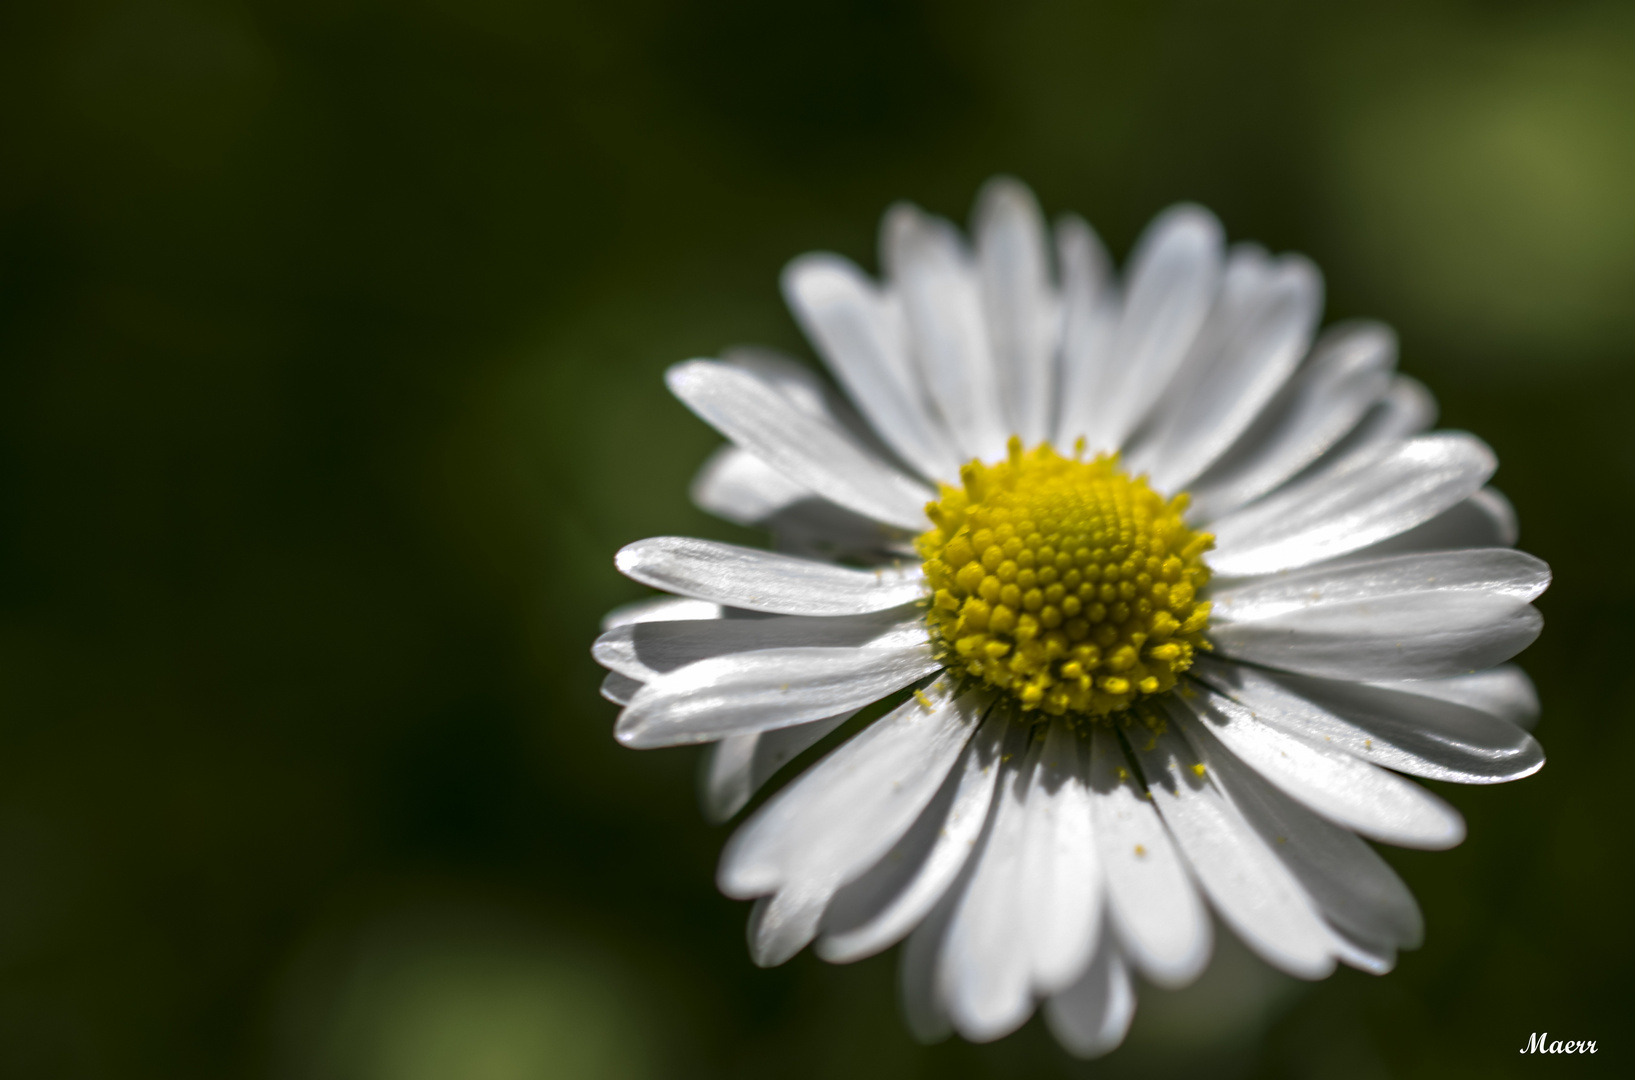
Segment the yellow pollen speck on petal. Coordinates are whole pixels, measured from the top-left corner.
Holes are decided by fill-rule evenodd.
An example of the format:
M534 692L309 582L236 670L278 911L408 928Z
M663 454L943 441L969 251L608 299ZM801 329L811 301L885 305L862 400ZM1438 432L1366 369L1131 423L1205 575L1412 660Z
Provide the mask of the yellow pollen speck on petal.
M1144 846L1138 844L1134 846L1134 854L1138 857L1145 857L1146 853L1146 850Z
M990 465L974 459L961 468L961 486L945 485L926 513L937 526L917 539L928 583L927 622L950 667L1011 695L1024 713L1106 719L1139 701L1172 690L1206 642L1210 603L1200 598L1211 574L1203 559L1214 537L1188 528L1183 517L1189 498L1183 493L1167 499L1151 489L1144 476L1129 477L1115 456L1102 455L1085 462L1082 440L1068 459L1045 443L1028 452L1013 436L1005 459Z
M1192 771L1196 776L1203 777L1206 773L1206 768L1204 764L1199 763L1192 766Z
M934 705L930 698L925 694L923 690L916 689L913 693L916 699L923 709L929 712L934 711Z

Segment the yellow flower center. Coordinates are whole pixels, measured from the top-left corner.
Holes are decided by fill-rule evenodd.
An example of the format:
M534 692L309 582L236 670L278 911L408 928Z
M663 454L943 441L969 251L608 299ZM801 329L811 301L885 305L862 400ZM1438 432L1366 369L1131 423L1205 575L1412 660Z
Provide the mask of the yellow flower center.
M932 596L927 619L952 668L1012 694L1025 710L1101 718L1126 709L1142 697L1169 691L1203 648L1210 604L1197 598L1211 573L1202 560L1214 537L1188 529L1182 517L1189 498L1184 492L1166 501L1140 476L1132 478L1120 469L1117 457L1100 456L1089 462L1061 457L1048 443L1024 453L1019 438L1011 438L1007 459L990 466L974 460L961 469L962 488L943 485L940 500L926 505L935 528L917 538Z

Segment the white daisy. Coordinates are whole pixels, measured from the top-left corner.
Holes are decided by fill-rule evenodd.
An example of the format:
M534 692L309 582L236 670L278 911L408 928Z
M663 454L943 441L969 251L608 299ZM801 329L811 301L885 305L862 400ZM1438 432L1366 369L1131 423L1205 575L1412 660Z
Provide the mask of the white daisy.
M707 511L772 531L778 553L695 539L649 538L618 552L621 572L673 595L615 611L595 646L624 745L641 748L714 742L705 780L705 806L719 820L735 815L778 768L870 704L912 692L764 803L730 839L718 875L726 895L756 900L748 932L755 962L778 965L810 943L828 961L855 961L908 938L902 964L905 1009L918 1036L993 1040L1019 1027L1041 1001L1050 1026L1069 1051L1091 1057L1118 1046L1133 1016L1135 973L1168 988L1194 980L1211 955L1211 911L1272 966L1305 979L1323 978L1340 962L1382 973L1422 936L1412 895L1364 839L1420 848L1450 848L1465 834L1457 811L1401 774L1474 784L1518 779L1542 766L1531 682L1507 660L1537 637L1548 567L1514 548L1516 520L1503 496L1485 484L1497 465L1492 450L1468 433L1430 432L1435 403L1421 384L1394 373L1395 338L1378 323L1342 324L1313 340L1321 309L1321 275L1305 258L1224 244L1219 222L1198 206L1175 206L1150 225L1120 282L1092 229L1073 216L1048 229L1028 189L1000 178L979 196L969 245L952 224L899 204L883 220L880 283L837 255L806 254L785 270L784 295L844 395L796 362L756 351L679 364L667 376L676 396L731 441L704 465L693 494Z

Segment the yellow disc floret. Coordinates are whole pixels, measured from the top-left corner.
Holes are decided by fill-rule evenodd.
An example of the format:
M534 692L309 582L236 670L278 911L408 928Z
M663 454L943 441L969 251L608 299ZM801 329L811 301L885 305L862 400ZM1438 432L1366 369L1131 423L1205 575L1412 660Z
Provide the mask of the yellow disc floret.
M1011 438L1007 459L991 466L974 460L961 469L962 489L943 485L941 499L926 506L935 527L917 540L932 596L927 619L952 668L1011 693L1025 710L1102 717L1124 710L1140 698L1169 690L1203 648L1210 604L1198 598L1211 573L1201 560L1214 538L1185 526L1186 494L1167 500L1121 470L1117 457L1100 456L1089 462L1061 457L1047 443L1024 453L1019 438Z

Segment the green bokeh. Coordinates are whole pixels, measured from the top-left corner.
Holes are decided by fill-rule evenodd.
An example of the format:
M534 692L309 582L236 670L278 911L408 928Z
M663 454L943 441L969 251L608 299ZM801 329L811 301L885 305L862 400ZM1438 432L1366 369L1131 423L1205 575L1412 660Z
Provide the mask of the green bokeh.
M1630 618L1635 562L1624 550L1635 487L1635 23L1626 5L1563 3L763 3L66 1L0 8L0 1033L0 1077L514 1078L519 1077L1387 1076L1527 1075L1543 1063L1516 1055L1531 1031L1603 1041L1584 1069L1628 1059L1616 1036L1631 1007ZM1311 254L1328 274L1329 318L1377 315L1402 331L1404 368L1438 392L1445 425L1477 431L1497 449L1528 547L1555 566L1544 638L1524 658L1544 697L1545 771L1501 788L1437 788L1468 816L1471 839L1450 854L1390 853L1425 908L1429 942L1382 980L1347 971L1310 988L1279 978L1224 943L1220 973L1175 999L1147 992L1127 1048L1088 1068L1061 1055L1038 1022L992 1047L914 1045L895 1011L892 956L835 968L804 955L775 972L752 968L742 940L747 906L718 896L711 877L725 831L702 824L694 804L695 753L620 750L587 648L602 610L641 593L610 567L619 544L658 532L747 538L688 506L686 482L717 438L664 393L665 365L749 341L809 354L778 299L776 273L792 254L827 247L870 264L877 215L900 196L962 219L981 180L1003 170L1033 183L1048 211L1083 211L1121 257L1151 214L1182 197L1210 204L1234 236Z

